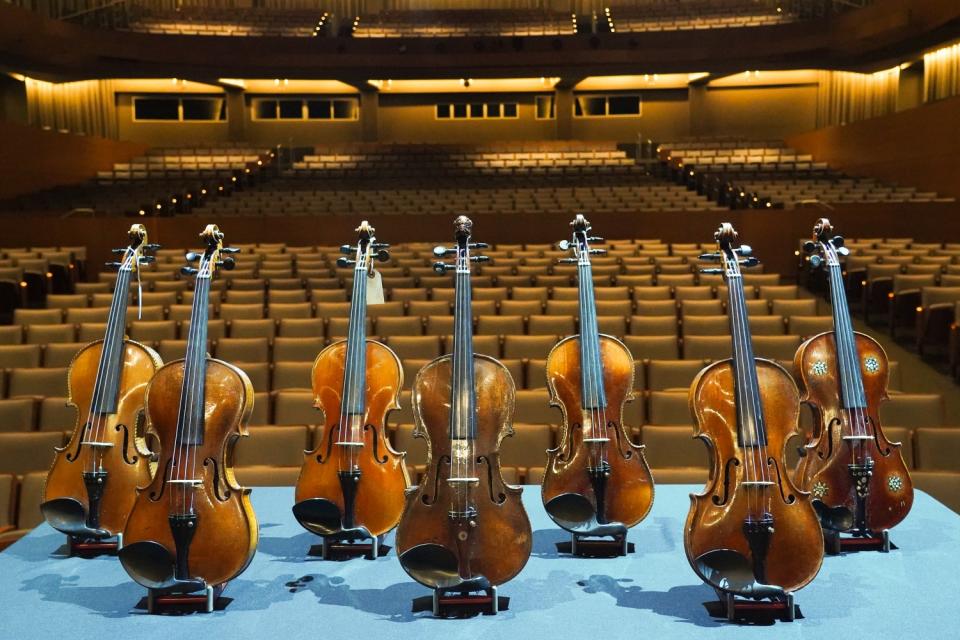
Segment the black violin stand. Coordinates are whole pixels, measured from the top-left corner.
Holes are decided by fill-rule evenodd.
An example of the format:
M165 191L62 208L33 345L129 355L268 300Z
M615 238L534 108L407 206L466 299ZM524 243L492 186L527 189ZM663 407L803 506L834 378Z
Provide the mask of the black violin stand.
M726 618L730 623L769 624L778 619L784 622L790 622L803 617L799 609L795 604L793 593L783 591L783 595L769 600L762 600L738 597L732 593L715 589L719 600L703 604L712 618Z
M459 618L468 617L477 613L488 615L495 615L499 613L502 603L505 610L510 598L499 598L496 586L474 588L468 587L473 590L464 590L463 585L458 587L434 589L431 597L415 598L413 602L413 612L426 611L428 604L434 617L443 618Z
M213 612L217 601L228 584L223 583L215 586L207 585L198 590L186 593L168 589L148 589L146 604L148 614L160 614L173 611L182 612L189 610L198 610L207 613Z
M351 557L362 556L369 560L376 560L381 554L386 555L390 548L383 546L383 536L364 535L354 531L327 536L322 536L320 544L311 546L308 555L326 560L330 560L333 556L347 556Z
M122 532L111 538L98 538L67 534L67 543L69 556L90 557L98 555L116 555L123 546L123 539Z
M897 547L891 543L888 529L882 530L879 535L869 532L862 534L844 535L840 531L824 528L823 532L825 551L828 555L834 556L847 552L870 551L879 551L883 553L888 553Z
M575 533L571 533L570 542L560 542L556 543L558 553L567 553L579 557L617 557L626 555L634 552L634 544L627 541L627 532L602 535L587 535Z

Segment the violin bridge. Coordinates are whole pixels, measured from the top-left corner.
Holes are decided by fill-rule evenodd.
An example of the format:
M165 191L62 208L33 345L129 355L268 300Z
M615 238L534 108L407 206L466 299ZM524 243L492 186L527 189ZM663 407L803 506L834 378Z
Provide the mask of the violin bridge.
M869 435L846 435L841 438L846 441L868 441L873 439L873 437Z
M740 484L743 486L750 487L750 486L757 487L767 487L774 486L775 483L771 481L744 481Z
M170 484L177 484L193 486L199 486L203 484L203 481L200 479L172 479L167 482Z
M601 437L597 438L583 438L583 442L588 443L605 443L610 441L610 439L606 437Z
M338 441L336 446L349 447L357 447L361 448L364 446L364 442L360 441L361 442L355 441Z
M114 443L109 442L89 441L83 441L81 444L85 446L104 448L109 448L114 447Z
M447 479L447 483L451 485L475 485L479 484L479 477L452 477Z

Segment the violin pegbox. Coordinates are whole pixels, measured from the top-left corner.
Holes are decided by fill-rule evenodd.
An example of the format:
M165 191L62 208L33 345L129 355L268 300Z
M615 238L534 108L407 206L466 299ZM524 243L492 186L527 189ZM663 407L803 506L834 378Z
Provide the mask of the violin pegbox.
M386 243L377 242L375 235L375 228L364 219L355 230L358 234L358 241L356 246L345 244L340 247L340 252L347 255L354 255L353 260L342 256L336 260L337 267L355 267L359 264L372 275L374 260L385 262L390 260L388 249L390 245Z
M701 261L718 262L722 264L722 268L707 268L699 271L704 274L722 274L727 277L739 276L741 267L752 267L759 264L759 260L752 255L752 249L749 245L743 244L736 246L739 235L731 223L723 222L713 236L718 245L718 252L702 254L698 257Z
M470 271L470 263L480 263L489 262L490 257L481 255L470 255L471 250L488 248L489 244L481 242L471 242L472 222L466 215L460 215L454 220L455 237L458 246L449 248L441 245L434 248L433 253L435 257L440 258L451 256L457 256L454 264L438 261L433 264L434 271L441 274L445 274L449 271L459 268Z
M148 243L147 229L144 225L135 222L128 231L128 247L111 249L113 254L123 256L122 262L111 262L105 263L106 267L119 269L123 268L131 270L137 267L151 264L155 262L155 257L146 253L161 248L159 244Z
M227 254L234 254L239 253L241 249L230 247L223 247L223 241L224 235L219 229L217 225L211 224L206 226L200 237L206 246L204 253L188 252L185 257L188 263L198 262L198 267L193 267L188 265L181 268L181 274L190 276L212 277L215 272L220 269L231 271L236 265L235 259L231 257L223 257Z
M604 243L604 238L597 236L590 236L589 233L592 229L589 222L583 214L578 213L570 224L573 229L572 240L560 240L557 245L561 251L572 251L573 257L557 259L559 264L576 264L582 259L589 262L589 255L606 255L607 249L591 248L591 243Z
M834 228L827 218L821 218L815 223L813 231L813 240L805 242L803 249L808 255L810 266L815 269L821 267L825 261L828 266L839 266L839 257L849 255L849 250L844 245L844 238L838 235L830 238Z

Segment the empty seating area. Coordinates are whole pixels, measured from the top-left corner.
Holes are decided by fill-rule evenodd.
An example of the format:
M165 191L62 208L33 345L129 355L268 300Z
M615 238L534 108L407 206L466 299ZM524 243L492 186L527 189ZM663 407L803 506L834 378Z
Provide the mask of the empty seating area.
M128 9L126 30L145 33L176 35L223 36L315 37L329 18L329 14L321 10L286 9L247 7L184 7L167 11L147 8L136 3Z
M752 27L776 25L792 21L795 17L783 9L783 3L776 3L759 0L740 2L718 2L713 0L642 0L629 5L617 6L604 10L613 30L619 32L638 32L711 29L738 27Z
M885 183L874 178L850 177L830 168L827 163L816 161L812 155L800 153L778 141L725 139L702 139L698 140L660 143L655 149L663 171L675 180L710 196L720 196L719 201L726 203L724 192L730 190L751 194L755 201L793 209L797 204L813 200L831 203L932 202L952 201L933 192L923 192L915 188Z
M270 150L245 144L223 145L209 147L175 147L151 149L148 154L125 163L115 163L112 169L98 172L95 179L77 186L58 187L19 197L11 201L0 203L0 209L7 211L21 210L58 213L79 210L124 214L162 214L187 211L251 185L265 176L266 170L272 166L275 154Z
M560 12L517 9L460 9L456 10L423 10L411 11L389 10L374 14L361 15L355 25L352 36L358 38L402 37L407 38L430 37L539 36L569 35L576 32L575 23L570 14Z
M208 331L210 354L237 364L249 374L256 393L250 439L240 442L237 461L240 481L250 484L293 484L304 450L323 437L324 420L313 407L309 376L314 358L327 344L346 335L352 271L335 268L339 246L239 245L238 266L214 282ZM646 445L658 482L700 482L709 464L701 445L693 441L686 389L704 364L730 356L724 285L718 276L697 274L699 254L713 247L641 239L607 241L608 254L593 259L600 330L623 340L635 358L635 400L626 407L625 421L634 437ZM104 272L92 282L78 282L70 294L47 294L42 308L17 308L9 325L0 325L0 491L10 494L8 526L26 529L40 521L36 505L53 446L61 444L76 417L65 401L68 366L79 347L103 336L115 273ZM563 254L549 245L497 245L486 252L492 259L478 268L474 277L475 350L501 359L516 381L515 437L504 443L503 462L510 481L539 483L546 448L553 446L561 414L549 406L545 374L545 358L558 339L577 332L578 300L574 267L555 263ZM451 348L453 279L432 271L432 243L392 246L390 261L381 267L386 302L368 307L368 332L395 349L403 363L405 380L400 411L393 415L388 429L397 448L407 450L413 478L426 462L423 442L414 438L409 388L419 368ZM827 305L804 290L756 267L745 273L756 353L789 367L801 339L832 327ZM166 362L183 356L193 293L179 271L184 250L161 249L143 279L143 294L129 306L128 337L156 348ZM942 397L904 392L898 365L891 363L892 400L882 408L883 421L911 452L947 429ZM960 470L917 457L915 466L941 479ZM804 412L804 426L810 428L811 416Z

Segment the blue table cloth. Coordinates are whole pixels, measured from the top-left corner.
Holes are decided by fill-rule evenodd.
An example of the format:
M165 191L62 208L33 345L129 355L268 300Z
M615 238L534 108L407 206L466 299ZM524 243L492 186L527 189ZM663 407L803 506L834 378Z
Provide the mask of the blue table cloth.
M450 621L411 611L411 600L429 592L405 575L393 551L377 560L325 561L305 555L317 539L299 527L292 516L293 488L255 488L252 495L261 530L259 549L250 567L222 594L232 600L224 610L177 616L151 616L137 606L145 591L130 580L114 557L64 558L64 537L44 524L0 555L0 639L28 640L36 638L219 639L333 638L349 640L444 637L448 639L617 638L852 638L960 638L958 592L960 588L960 517L919 491L911 515L891 535L899 549L889 554L864 552L826 558L817 580L796 595L805 618L792 623L747 627L710 618L701 603L716 599L713 591L701 583L689 567L683 551L682 528L693 486L659 485L651 515L629 533L637 551L625 558L581 559L558 554L555 544L568 538L550 522L541 505L538 487L525 487L524 498L534 531L533 554L520 576L501 587L500 595L510 597L509 610L497 614Z

